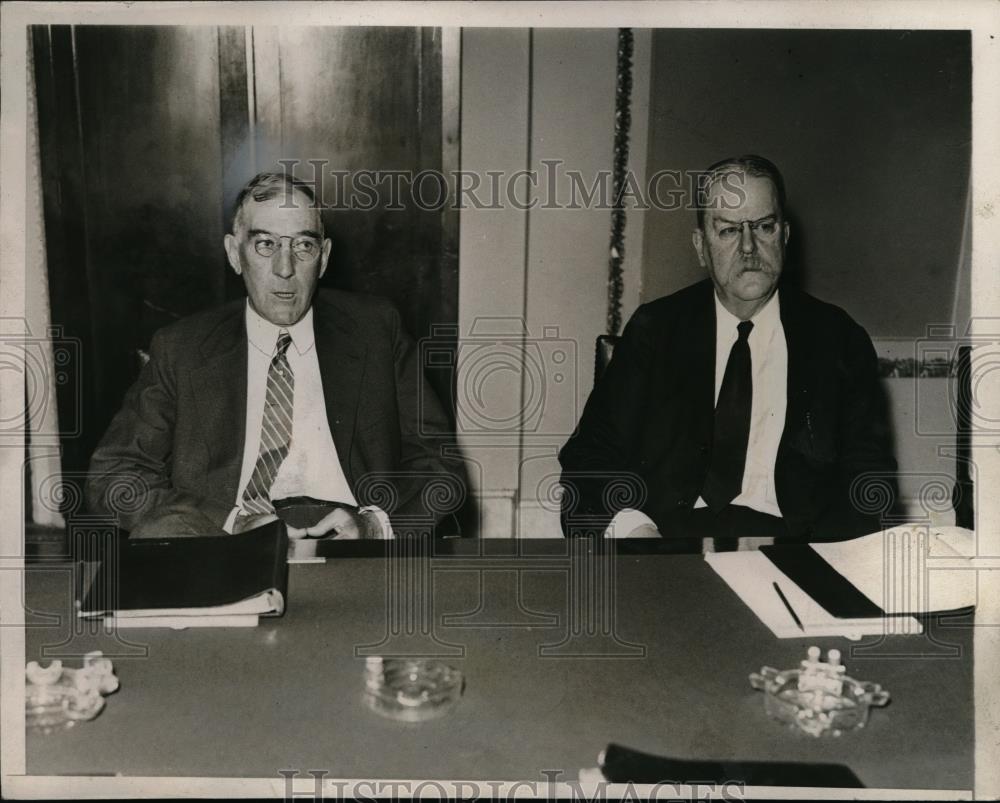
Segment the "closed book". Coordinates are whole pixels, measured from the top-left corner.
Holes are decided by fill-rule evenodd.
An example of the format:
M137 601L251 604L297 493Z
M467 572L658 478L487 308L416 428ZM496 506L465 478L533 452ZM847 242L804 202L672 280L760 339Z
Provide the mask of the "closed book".
M124 540L110 554L106 554L77 612L80 617L105 616L118 627L158 627L253 626L259 616L281 616L285 608L288 578L287 559L288 541L285 524L279 520L247 532L225 536L186 537Z

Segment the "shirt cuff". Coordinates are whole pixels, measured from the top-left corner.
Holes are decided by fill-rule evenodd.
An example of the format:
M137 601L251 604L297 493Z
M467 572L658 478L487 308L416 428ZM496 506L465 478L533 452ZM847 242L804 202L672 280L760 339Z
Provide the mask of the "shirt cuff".
M241 509L239 506L233 508L227 517L223 525L223 529L227 534L232 534L236 519Z
M366 506L358 509L358 513L373 513L380 524L382 532L381 539L385 540L392 539L394 535L391 523L389 517L381 508L374 506Z
M627 538L637 528L643 525L649 525L655 528L655 523L645 514L640 511L629 508L624 508L617 513L608 526L603 535L604 538Z

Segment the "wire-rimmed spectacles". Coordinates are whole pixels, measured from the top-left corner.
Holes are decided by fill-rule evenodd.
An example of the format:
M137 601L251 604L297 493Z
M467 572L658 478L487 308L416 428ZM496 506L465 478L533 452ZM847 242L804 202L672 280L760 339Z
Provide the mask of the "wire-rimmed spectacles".
M282 240L289 240L292 252L299 261L306 262L314 260L320 254L321 248L319 240L310 236L297 236L285 235L281 236L268 233L260 233L253 236L253 246L256 253L265 258L271 258L280 251Z

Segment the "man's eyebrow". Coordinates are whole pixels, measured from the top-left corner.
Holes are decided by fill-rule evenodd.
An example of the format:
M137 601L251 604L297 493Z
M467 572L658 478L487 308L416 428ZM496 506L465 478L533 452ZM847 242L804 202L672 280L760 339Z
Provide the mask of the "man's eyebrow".
M764 217L749 221L737 220L732 220L713 216L713 222L729 225L741 225L745 222L751 223L751 225L777 219L777 215L775 212Z
M314 230L301 230L288 235L284 235L293 237L310 236L319 240L319 233ZM273 237L279 236L266 230L256 229L252 229L247 233L251 236L267 235Z

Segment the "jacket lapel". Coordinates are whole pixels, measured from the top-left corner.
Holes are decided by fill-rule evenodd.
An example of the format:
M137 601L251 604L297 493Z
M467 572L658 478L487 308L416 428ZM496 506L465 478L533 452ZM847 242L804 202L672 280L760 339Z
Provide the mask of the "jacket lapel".
M810 408L809 389L809 375L811 359L808 349L811 341L808 330L809 322L803 320L800 306L795 290L782 288L779 295L780 317L785 336L788 357L787 372L787 396L786 419L781 446L801 442L800 434L807 425L806 416Z
M210 471L221 470L227 494L235 496L242 462L245 437L247 381L247 344L243 304L234 305L233 313L226 316L201 344L202 365L191 372L191 393L197 404L200 415L201 427L209 453Z
M314 325L316 345L328 422L340 463L349 482L353 483L354 477L350 469L350 460L357 417L357 408L364 376L366 347L359 336L361 324L348 311L326 298L321 298L318 293L314 303Z
M716 321L714 295L714 286L707 280L697 304L691 306L689 324L680 331L690 332L690 360L687 371L690 383L690 395L693 403L692 408L695 412L695 424L698 429L700 438L704 445L710 445L712 440L715 402L715 377ZM685 349L685 344L678 344L681 349Z

